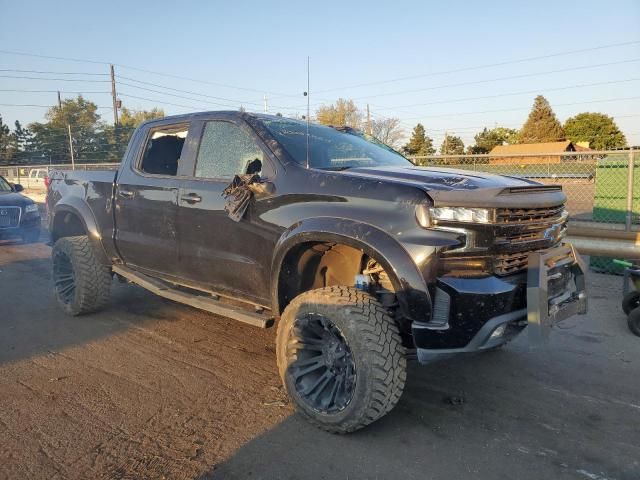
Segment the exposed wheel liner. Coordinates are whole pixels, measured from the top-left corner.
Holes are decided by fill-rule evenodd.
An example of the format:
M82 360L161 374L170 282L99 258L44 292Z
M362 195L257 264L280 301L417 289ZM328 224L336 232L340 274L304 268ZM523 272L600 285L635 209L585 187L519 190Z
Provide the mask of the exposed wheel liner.
M401 396L406 380L406 360L398 327L385 309L374 297L352 287L334 286L308 291L298 296L287 306L278 325L277 342L277 358L279 371L284 385L302 415L319 428L334 433L349 433L364 427L380 418L393 409ZM296 319L306 314L318 314L326 316L340 331L352 352L356 371L356 382L350 403L342 411L325 415L310 407L297 393L292 375L288 371L287 348Z
M112 277L110 268L100 263L97 259L88 236L63 237L55 242L52 252L52 259L54 266L53 282L56 299L61 308L70 315L80 315L100 310L108 301ZM67 261L70 263L74 284L70 295L65 297L64 293L68 293L69 284L62 281L63 276L56 272L56 266Z

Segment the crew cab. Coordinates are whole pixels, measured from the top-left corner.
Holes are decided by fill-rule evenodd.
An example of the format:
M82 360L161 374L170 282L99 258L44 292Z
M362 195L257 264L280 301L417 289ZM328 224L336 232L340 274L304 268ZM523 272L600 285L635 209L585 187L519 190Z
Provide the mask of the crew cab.
M363 427L391 411L405 386L407 358L424 363L453 355L498 348L527 327L533 340L544 338L554 323L586 310L584 268L577 253L563 240L567 218L563 189L525 179L443 168L420 168L382 143L348 127L330 127L282 117L240 112L206 112L148 121L135 130L118 171L52 171L48 197L55 293L59 305L71 315L87 314L106 305L113 276L135 283L161 296L264 328L277 322L276 348L278 368L288 394L301 413L315 425L332 432L347 433Z

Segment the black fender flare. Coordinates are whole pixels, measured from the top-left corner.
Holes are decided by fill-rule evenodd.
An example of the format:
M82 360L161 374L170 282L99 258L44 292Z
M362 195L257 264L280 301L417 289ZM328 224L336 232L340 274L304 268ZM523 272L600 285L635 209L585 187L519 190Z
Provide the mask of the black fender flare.
M58 215L62 215L68 213L72 214L80 220L89 239L100 262L109 265L111 264L105 251L102 242L102 236L97 222L90 207L84 200L77 197L71 196L67 198L63 198L54 206L50 221L50 231L53 242L57 239L53 230L55 224L55 220Z
M271 294L274 313L279 314L283 311L279 298L279 283L283 261L287 253L297 245L308 242L332 242L345 244L359 249L379 262L388 274L396 292L400 309L404 317L412 321L428 321L431 315L432 306L431 299L425 280L409 254L399 242L390 235L376 226L344 218L326 217L317 217L299 221L283 232L275 247L272 263Z

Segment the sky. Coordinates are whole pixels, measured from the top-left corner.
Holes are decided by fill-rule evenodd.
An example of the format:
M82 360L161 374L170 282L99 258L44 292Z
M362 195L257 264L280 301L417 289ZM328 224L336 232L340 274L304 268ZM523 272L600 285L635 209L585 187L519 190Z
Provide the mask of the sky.
M310 57L310 100L312 114L319 105L332 103L339 97L353 99L363 111L368 103L373 118L398 117L407 136L418 121L439 146L445 133L460 135L467 145L482 127L506 126L517 129L524 123L537 93L546 96L561 122L584 110L601 112L614 117L632 145L640 145L640 0L507 2L417 1L372 2L346 1L301 2L297 1L173 2L161 1L57 2L0 0L0 113L6 123L42 121L47 106L57 103L56 89L67 99L80 92L100 106L102 119L112 122L109 64L115 64L117 92L125 107L138 110L160 107L168 114L244 107L247 111L263 111L265 95L269 113L306 114L307 61ZM59 59L14 54L9 52L54 57ZM53 73L15 72L23 70Z

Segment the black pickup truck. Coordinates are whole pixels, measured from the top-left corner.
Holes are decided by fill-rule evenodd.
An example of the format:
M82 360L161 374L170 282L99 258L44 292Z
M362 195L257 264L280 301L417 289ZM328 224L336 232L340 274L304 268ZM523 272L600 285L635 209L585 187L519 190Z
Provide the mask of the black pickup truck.
M320 428L341 433L354 431L387 414L399 400L405 384L407 357L423 363L454 354L489 350L501 346L527 327L533 337L544 337L553 323L586 310L583 265L571 246L563 242L566 226L565 196L560 187L544 185L525 179L443 168L419 168L390 148L354 129L323 126L281 117L240 112L210 112L171 117L145 123L135 131L118 171L61 171L52 173L47 201L53 245L52 260L56 299L65 311L76 316L105 306L113 277L135 283L162 296L258 326L269 327L277 321L277 363L285 388L300 412Z

